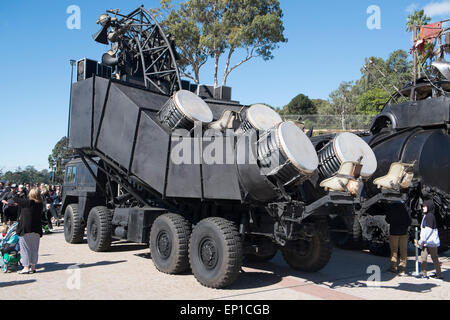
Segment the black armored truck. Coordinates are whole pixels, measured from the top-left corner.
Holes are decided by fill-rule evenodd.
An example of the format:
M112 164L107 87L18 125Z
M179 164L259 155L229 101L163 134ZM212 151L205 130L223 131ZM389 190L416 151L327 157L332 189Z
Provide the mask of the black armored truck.
M190 268L198 281L206 287L225 288L237 280L244 258L255 261L270 260L279 249L287 263L296 270L314 272L327 265L332 251L328 221L331 213L352 215L361 195L364 180L368 180L378 167L374 152L363 139L350 133L343 134L318 154L309 138L295 122L284 122L276 112L264 105L244 106L231 99L231 89L226 87L215 88L195 85L180 80L174 45L154 18L142 6L125 16L115 9L102 15L98 21L102 28L94 37L97 42L111 45L111 49L103 55L101 63L85 59L77 62L77 81L72 87L69 145L79 155L67 164L63 194L64 230L67 243L82 243L85 231L89 247L95 251L106 251L115 239L149 244L153 262L159 271L170 274L180 273Z

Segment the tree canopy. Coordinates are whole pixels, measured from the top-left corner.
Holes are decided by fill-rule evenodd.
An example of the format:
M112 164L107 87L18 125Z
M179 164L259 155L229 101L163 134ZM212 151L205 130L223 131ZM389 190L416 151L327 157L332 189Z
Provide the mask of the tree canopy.
M303 94L300 94L295 97L282 109L280 113L283 115L309 115L316 114L317 110L315 105L309 98L309 97Z
M200 70L207 62L209 57L214 58L214 84L216 88L219 84L219 67L220 59L225 55L225 66L222 79L222 85L226 85L230 74L236 69L245 63L257 57L267 60L273 59L273 51L282 43L287 41L283 34L284 28L282 19L283 14L278 0L188 0L180 4L177 10L170 0L161 0L161 7L153 12L163 19L161 24L174 39L180 59L178 63L184 76L200 84ZM234 61L234 56L241 56L238 61Z
M55 181L62 182L63 180L64 168L63 159L71 159L75 154L74 150L68 147L68 142L69 142L67 137L63 137L57 142L48 158L49 168L53 168L55 176Z
M8 171L3 174L0 171L0 180L10 181L12 183L23 184L28 183L33 184L38 183L42 183L51 184L51 178L49 172L45 169L40 171L36 170L33 166L28 166L23 169L19 167L14 171Z

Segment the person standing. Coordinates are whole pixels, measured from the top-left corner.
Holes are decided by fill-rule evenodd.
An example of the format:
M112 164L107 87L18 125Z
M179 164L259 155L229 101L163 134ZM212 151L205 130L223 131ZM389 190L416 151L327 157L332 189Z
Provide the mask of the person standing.
M407 257L408 239L408 229L412 222L410 214L406 206L403 202L398 201L393 203L388 206L386 214L386 221L390 226L390 238L391 260L391 265L389 271L393 273L397 273L398 252L400 252L400 261L398 267L398 276L406 276Z
M43 202L43 212L44 227L46 230L46 234L51 232L48 231L53 229L53 227L51 219L51 214L50 209L52 200L50 194L49 190L45 184L41 183L40 188L40 190ZM45 221L47 226L46 228L45 226Z
M10 191L5 193L1 199L1 201L3 205L3 225L6 225L9 221L12 225L13 222L17 221L18 215L18 209L16 204L13 200L17 193L18 186L15 184L11 184L10 189Z
M422 278L428 279L427 273L428 255L430 255L434 265L436 272L432 278L443 280L438 254L438 249L440 245L440 241L437 224L435 216L435 207L433 199L429 199L424 201L422 208L424 216L421 224L421 228L420 239L418 243L419 247L422 249L421 258Z
M28 199L24 199L18 196L13 199L18 205L20 209L20 215L17 228L17 233L19 237L19 242L21 257L21 263L25 268L18 273L21 274L35 273L38 260L38 256L40 240L42 236L42 232L41 217L43 209L43 205L40 190L36 188L30 191L29 194Z
M0 182L0 199L2 198L4 193L6 192L5 187L3 182ZM0 216L1 216L0 218L3 223L3 205L0 201Z

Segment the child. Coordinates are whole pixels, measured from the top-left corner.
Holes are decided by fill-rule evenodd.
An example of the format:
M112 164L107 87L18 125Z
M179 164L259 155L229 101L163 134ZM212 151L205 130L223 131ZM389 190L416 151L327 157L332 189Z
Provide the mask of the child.
M435 209L434 203L432 199L424 201L423 210L424 215L421 226L421 231L419 243L419 246L422 250L421 258L422 264L422 278L428 279L427 274L427 261L428 255L431 255L432 260L434 264L436 270L436 274L432 278L443 280L438 255L438 247L440 246L440 242L437 225L434 213Z
M3 240L6 235L6 234L8 230L7 226L5 225L1 225L0 228L0 243Z

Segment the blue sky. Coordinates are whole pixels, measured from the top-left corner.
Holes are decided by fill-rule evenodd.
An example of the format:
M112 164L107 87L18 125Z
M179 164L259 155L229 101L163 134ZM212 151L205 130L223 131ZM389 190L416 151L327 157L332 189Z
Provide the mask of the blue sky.
M0 79L0 117L2 141L0 155L0 170L13 170L19 166L33 165L40 170L48 167L47 158L55 144L67 131L70 72L69 60L86 57L99 60L107 47L94 42L90 36L98 30L95 20L108 8L121 8L125 13L142 4L149 8L158 6L159 0L134 1L126 0L69 0L47 1L17 0L3 2L0 11L0 68L2 75ZM379 56L385 58L396 49L409 50L411 35L405 32L405 24L409 9L425 7L435 20L450 17L450 1L362 0L334 1L280 0L284 14L285 34L289 41L274 52L276 59L266 62L258 59L244 65L231 74L228 84L233 87L233 98L245 104L264 102L280 108L298 94L303 93L312 98L327 98L330 92L337 88L342 81L357 80L360 76L360 69L366 56ZM65 12L70 5L78 5L81 10L81 30L70 30L65 26L69 15ZM368 30L366 22L369 16L366 11L371 4L381 8L381 30ZM211 65L205 67L201 75L202 84L211 84L213 80Z

